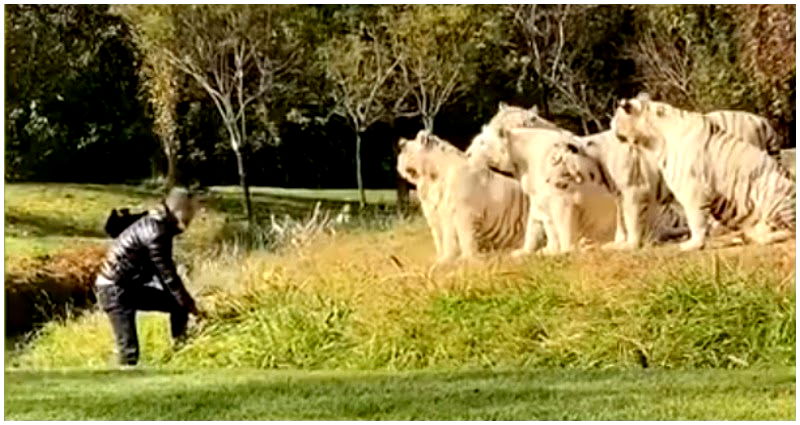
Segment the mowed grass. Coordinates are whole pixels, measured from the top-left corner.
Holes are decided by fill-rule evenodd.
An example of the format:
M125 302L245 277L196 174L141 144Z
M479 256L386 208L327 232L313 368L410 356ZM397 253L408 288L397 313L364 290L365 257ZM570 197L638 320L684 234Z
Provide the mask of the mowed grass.
M226 370L194 372L170 370L11 372L5 374L5 419L10 420L791 420L795 419L795 371L793 367L773 367L766 369L736 370L637 370L603 371L549 370L496 370L397 372L321 372Z
M109 185L54 183L15 183L4 185L4 210L5 216L4 255L6 263L13 263L16 259L51 255L64 249L101 243L106 237L103 228L111 208L129 208L135 212L150 208L155 205L163 194L157 190L127 185ZM358 204L358 191L350 189L336 189L326 190L253 187L252 192L253 204L260 220L267 220L270 215L301 217L308 215L318 201L329 209L338 209L347 204ZM202 197L205 214L198 219L212 222L213 226L207 223L195 223L193 227L200 228L192 234L210 237L209 233L223 230L218 222L243 218L239 187L230 186L211 187ZM374 209L390 209L397 202L394 190L367 190L367 199Z
M117 185L59 184L32 184L4 184L4 193L5 232L4 237L4 259L7 267L13 268L18 260L49 255L78 246L84 246L100 244L105 236L103 229L107 216L112 208L129 207L137 211L158 198L153 194L130 187Z

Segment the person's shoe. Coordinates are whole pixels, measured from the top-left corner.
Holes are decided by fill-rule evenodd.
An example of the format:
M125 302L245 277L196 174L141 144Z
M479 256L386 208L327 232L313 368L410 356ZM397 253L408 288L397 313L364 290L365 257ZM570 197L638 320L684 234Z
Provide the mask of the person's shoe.
M128 371L137 370L137 368L138 368L136 364L122 364L118 366L118 370L123 371Z
M185 334L179 337L173 338L172 345L172 350L175 351L179 351L185 347L188 343L189 338L188 334Z

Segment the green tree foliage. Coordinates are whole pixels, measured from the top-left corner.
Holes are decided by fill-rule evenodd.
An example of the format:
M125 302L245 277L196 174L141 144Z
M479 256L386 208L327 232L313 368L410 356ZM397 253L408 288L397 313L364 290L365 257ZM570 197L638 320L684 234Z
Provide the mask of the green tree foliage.
M643 87L656 97L686 108L703 111L718 109L739 109L751 111L768 117L781 134L788 135L790 125L794 127L795 66L795 5L727 5L670 5L666 6L637 6L636 41L630 49L632 59L636 62Z
M167 175L208 184L270 185L320 187L385 187L396 184L394 147L399 136L411 137L421 128L432 129L458 146L465 146L502 100L524 106L538 105L544 115L572 131L588 133L607 128L615 100L644 91L673 104L694 110L741 109L765 115L792 145L795 122L795 5L668 5L664 6L580 5L351 5L115 6L111 15L107 6L10 6L6 8L6 179L111 181L142 176L154 158L167 158Z
M736 22L735 33L739 52L738 65L747 75L753 78L752 84L755 89L750 93L758 111L771 118L778 129L789 139L790 143L794 143L794 135L788 133L790 123L795 122L796 70L796 5L732 5L727 7Z
M144 97L152 105L154 117L153 129L160 140L162 149L167 160L167 171L164 190L168 191L176 182L177 164L180 142L176 134L177 128L176 106L180 95L178 88L179 78L177 67L170 62L165 52L170 50L175 38L175 29L170 16L174 6L164 5L119 5L114 8L114 12L120 14L132 29L133 40L140 53L139 70Z
M5 9L6 47L6 136L5 179L10 180L82 180L119 181L134 177L143 177L147 170L148 157L152 154L153 140L148 131L149 123L136 96L138 82L128 29L121 20L106 13L107 6L79 5L8 5Z
M380 12L386 24L391 53L398 62L397 84L409 94L408 112L412 115L419 115L426 130L433 131L435 117L444 106L469 93L476 82L480 58L488 46L487 39L497 24L492 13L483 7L454 5L406 5L402 6L385 6Z

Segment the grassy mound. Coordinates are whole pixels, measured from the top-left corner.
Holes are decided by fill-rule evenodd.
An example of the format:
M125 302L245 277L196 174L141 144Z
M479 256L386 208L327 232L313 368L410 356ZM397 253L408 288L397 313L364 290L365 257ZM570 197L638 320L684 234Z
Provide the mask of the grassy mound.
M197 257L193 265L191 287L212 317L196 326L191 343L174 352L170 347L166 316L155 314L143 315L139 326L145 363L181 367L228 367L330 369L401 369L487 367L712 367L733 368L767 364L795 365L795 243L762 247L746 247L686 254L669 247L626 253L589 252L552 258L534 257L518 262L499 257L428 272L433 252L426 227L418 221L397 226L389 231L352 231L326 236L301 249L278 253L257 252ZM110 330L106 318L97 312L74 321L49 324L13 362L17 367L106 367L113 356Z

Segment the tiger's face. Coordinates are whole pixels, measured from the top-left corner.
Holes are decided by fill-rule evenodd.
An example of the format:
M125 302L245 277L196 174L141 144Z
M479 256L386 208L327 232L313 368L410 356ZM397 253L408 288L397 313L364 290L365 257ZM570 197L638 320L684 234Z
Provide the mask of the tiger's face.
M555 128L555 125L541 118L538 113L538 109L535 105L528 109L521 107L508 105L504 102L500 102L497 112L488 123L489 127L506 129L517 128Z
M422 156L423 146L416 140L410 140L401 137L398 143L400 150L398 155L397 170L401 177L413 184L417 185L422 173Z
M514 170L507 144L502 130L495 129L490 126L483 126L481 133L474 137L466 152L467 157L469 161L474 164L481 164L498 170L505 173L513 173Z
M648 101L636 98L634 99L623 99L617 108L611 122L611 126L612 132L619 142L625 144L630 144L637 147L650 148L652 144L652 127L649 121L648 111L649 109Z

